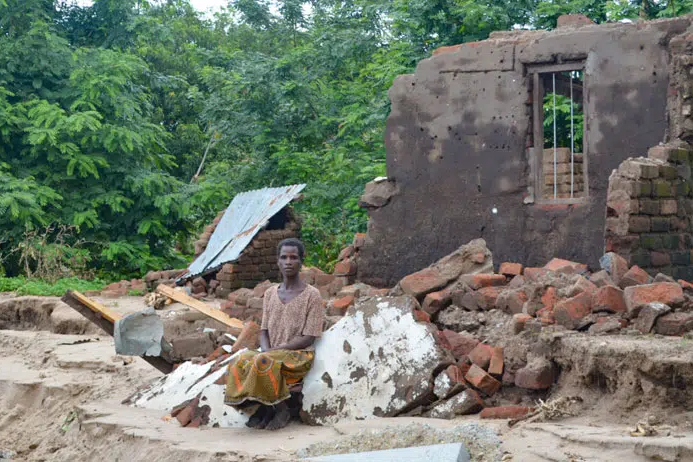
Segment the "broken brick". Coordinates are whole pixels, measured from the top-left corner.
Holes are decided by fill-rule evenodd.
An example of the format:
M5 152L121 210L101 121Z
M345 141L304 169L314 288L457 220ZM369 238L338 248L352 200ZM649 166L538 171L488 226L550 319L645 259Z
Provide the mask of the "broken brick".
M515 263L505 262L500 265L499 272L501 274L508 277L512 277L517 276L522 274L523 265L519 263Z
M693 291L693 284L690 283L690 282L680 279L677 281L684 291L691 292Z
M418 298L436 290L440 289L447 284L448 279L443 276L434 268L426 268L418 272L409 275L403 278L400 282L400 286L405 293Z
M528 298L524 290L520 289L516 290L505 290L500 293L496 301L496 307L505 312L511 314L521 313L525 302L527 302Z
M598 312L603 311L615 313L622 313L627 311L626 305L624 299L624 295L622 290L614 286L606 286L599 289L593 296L593 303L592 312Z
M443 290L441 291L433 292L426 295L423 302L422 310L431 315L434 315L442 309L450 305L451 301L451 291L447 290Z
M430 323L431 321L430 315L426 312L421 310L414 310L413 313L415 320L418 322Z
M464 275L459 278L460 281L465 283L473 289L479 289L488 287L501 286L506 284L507 280L504 275L496 274L473 274L471 275Z
M592 304L591 295L588 293L585 292L566 300L557 303L554 309L554 314L556 322L569 329L576 329L582 319L583 318L591 313Z
M523 313L520 313L513 315L513 333L517 334L524 330L525 325L528 320L533 319L530 315Z
M628 271L628 262L621 256L613 252L609 252L602 256L599 261L601 268L607 272L614 284L618 285L623 277Z
M649 274L642 269L636 265L633 265L624 275L618 283L618 286L623 289L627 287L643 284L647 284L649 282L650 278Z
M357 271L357 267L355 261L351 260L346 260L338 262L335 266L333 275L338 276L346 276L355 275Z
M468 357L472 363L477 365L483 369L488 370L492 355L493 355L493 347L490 346L483 343L479 343L475 348L468 353Z
M655 325L655 331L657 334L671 336L683 336L684 334L693 330L693 313L687 312L679 312L675 313L666 314L658 318Z
M577 295L582 292L586 292L590 294L593 294L597 292L598 288L595 284L588 280L583 276L579 276L577 280L571 288L568 296L573 296Z
M337 259L341 261L347 259L353 256L355 252L355 249L353 245L350 245L341 250L341 251Z
M348 295L341 298L334 300L332 304L333 307L343 313L353 304L355 300L354 296Z
M442 335L446 340L450 346L449 348L455 358L458 359L469 354L480 342L474 337L468 334L459 333L446 329L441 332Z
M494 376L498 377L502 376L504 367L504 349L501 347L493 347L492 352L491 358L488 370L488 373Z
M498 407L491 407L483 409L480 414L480 418L485 419L516 419L524 417L532 411L531 408L524 406L500 406Z
M513 277L507 287L510 289L515 289L523 287L526 283L526 280L524 276L520 275Z
M491 396L497 392L501 385L501 383L490 375L476 364L472 364L465 376L465 380L473 386L484 393L488 396Z
M543 267L548 270L565 274L581 274L587 272L587 265L574 262L558 258L554 258Z
M485 287L476 291L481 297L481 302L480 307L484 310L490 310L496 308L496 302L503 288L497 287Z
M611 285L615 285L615 284L610 275L604 269L595 273L590 276L590 281L594 284L599 288Z
M633 322L633 327L637 329L644 334L650 333L655 325L655 323L659 317L665 315L671 311L671 307L665 304L657 302L649 303L642 306L637 318Z
M524 278L532 282L537 282L540 277L551 273L551 271L545 268L535 268L531 267L529 268L525 268L523 272Z
M637 315L637 310L642 306L648 303L659 302L669 306L674 307L684 302L683 292L681 286L675 283L656 283L627 287L624 291L624 299L629 314L633 315Z
M259 346L259 342L260 326L253 321L246 321L241 332L233 346L232 353L235 353L244 348L251 350L257 349Z
M555 287L548 287L543 295L542 294L541 301L543 307L549 310L553 310L555 306L560 300L557 294L557 291Z

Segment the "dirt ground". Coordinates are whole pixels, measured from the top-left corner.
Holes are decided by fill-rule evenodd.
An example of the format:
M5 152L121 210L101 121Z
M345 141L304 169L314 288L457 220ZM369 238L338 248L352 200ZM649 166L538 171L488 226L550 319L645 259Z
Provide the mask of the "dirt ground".
M112 339L65 310L42 318L39 309L28 310L29 301L24 301L24 317L12 328L1 311L6 295L0 297L0 349L0 459L39 461L147 460L154 461L241 461L298 460L308 446L314 448L311 454L381 445L394 432L401 440L411 433L412 444L416 444L416 433L462 431L465 440L479 443L472 454L478 461L604 461L693 460L693 414L687 411L686 368L691 369L693 349L681 339L634 338L606 339L575 335L554 339L549 344L560 361L565 361L563 378L554 391L555 396L581 395L583 400L575 416L551 422L525 422L509 428L507 421L482 421L476 415L449 421L418 418L373 419L359 422L345 422L333 427L310 427L294 422L287 428L274 433L244 429L187 429L165 419L166 411L145 410L120 405L123 399L161 375L143 360L115 355ZM617 364L620 358L642 363L650 357L654 365L648 369L651 389L634 388L627 364ZM657 436L631 437L628 433L647 415L655 415ZM128 297L104 302L123 313L142 309L140 297ZM187 308L171 305L167 310L172 317L187 312ZM55 299L33 300L33 305L55 303ZM679 408L663 405L681 399ZM662 383L664 375L670 378L670 384ZM632 393L640 393L639 399L633 401Z

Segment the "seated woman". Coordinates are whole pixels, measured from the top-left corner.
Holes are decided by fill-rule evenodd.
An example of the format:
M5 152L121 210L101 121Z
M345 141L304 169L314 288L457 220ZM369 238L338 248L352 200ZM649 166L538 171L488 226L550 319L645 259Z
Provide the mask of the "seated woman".
M300 280L299 276L304 257L304 245L299 239L285 239L278 246L278 265L284 282L265 291L260 337L261 351L247 351L241 354L230 364L225 397L226 404L239 405L248 401L257 402L262 405L246 424L250 427L274 430L286 426L290 419L290 412L285 401L290 397L289 386L301 381L310 369L314 358L314 343L316 338L321 336L324 319L324 303L318 290Z

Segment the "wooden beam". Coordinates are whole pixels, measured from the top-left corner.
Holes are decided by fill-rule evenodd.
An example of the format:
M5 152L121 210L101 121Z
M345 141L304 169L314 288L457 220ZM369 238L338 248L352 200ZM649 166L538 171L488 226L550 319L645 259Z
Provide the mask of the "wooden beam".
M103 330L110 336L114 336L114 323L124 316L113 311L101 304L91 299L76 291L68 290L61 300L74 309ZM160 371L165 374L171 373L174 366L162 358L157 356L141 356L141 358Z
M160 284L156 290L157 292L194 309L214 319L231 328L239 330L243 330L243 322L240 320L229 316L220 310L214 308L207 304L188 295L182 291L177 291L170 287Z

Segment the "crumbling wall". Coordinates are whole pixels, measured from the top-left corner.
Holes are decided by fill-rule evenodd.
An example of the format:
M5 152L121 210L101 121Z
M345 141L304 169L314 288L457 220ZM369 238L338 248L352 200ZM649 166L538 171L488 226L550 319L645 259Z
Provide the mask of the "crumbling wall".
M625 160L610 177L607 201L607 214L605 234L606 250L616 252L628 260L631 265L638 265L652 275L659 273L670 275L677 279L693 280L691 253L693 249L691 219L693 215L693 190L691 186L691 163L693 159L693 149L669 145L652 148L648 157Z
M286 223L286 228L260 231L253 239L250 244L241 254L236 262L223 265L214 278L220 282L215 292L217 297L225 298L234 290L240 288L252 288L264 280L279 281L279 272L277 264L277 246L284 238L299 237L300 225L294 221Z
M405 275L426 266L470 239L483 237L500 261L521 261L533 267L555 256L582 261L595 268L604 248L605 206L609 175L626 158L646 153L648 148L664 140L667 130L667 95L670 73L669 41L690 27L690 17L636 24L612 24L543 31L493 33L490 40L445 48L419 63L415 73L398 77L390 90L392 109L386 126L387 169L389 192L383 205L368 204L370 218L367 237L358 257L358 279L374 285L392 285ZM556 64L581 60L585 62L586 121L585 154L589 196L577 204L540 203L533 180L535 165L532 134L532 81L526 67L539 64Z

